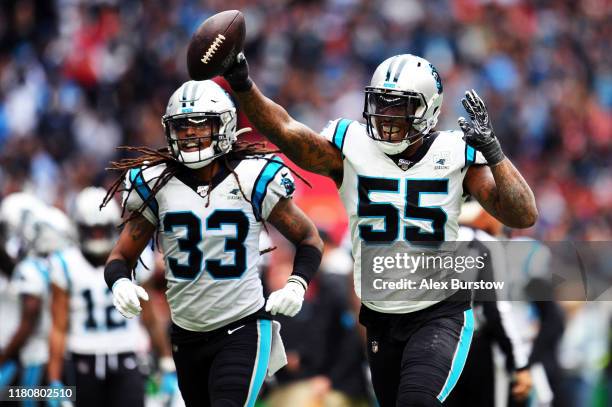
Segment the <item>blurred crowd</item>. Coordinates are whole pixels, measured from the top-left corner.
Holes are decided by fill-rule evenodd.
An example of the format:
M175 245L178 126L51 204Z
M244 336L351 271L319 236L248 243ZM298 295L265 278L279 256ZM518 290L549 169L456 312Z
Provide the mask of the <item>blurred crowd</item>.
M610 49L612 6L605 0L208 0L3 0L0 7L0 198L27 189L47 203L68 211L78 191L90 185L109 186L115 175L105 170L109 162L126 154L115 147L123 145L165 146L160 120L170 94L188 78L185 63L187 40L206 17L225 9L238 8L245 14L247 26L246 52L255 81L267 95L285 107L295 117L318 131L333 118L361 119L364 101L363 90L376 66L391 54L414 53L431 61L440 73L444 88L444 101L438 129L458 129L457 117L465 115L460 100L466 90L474 87L487 103L501 145L534 189L540 215L537 225L526 233L542 240L609 240L612 236L612 115L612 56ZM317 391L326 392L332 385L363 404L369 398L362 374L353 375L354 381L335 382L334 374L346 379L345 371L361 372L363 367L353 303L348 285L352 264L349 255L338 248L347 221L336 212L325 214L310 203L313 198L326 205L337 199L333 187L316 194L319 184L313 181L315 194L298 189L297 200L328 234L326 243L334 249L325 255L321 279L309 293L302 316L286 323L290 367L278 380L285 383L310 378ZM609 313L568 305L567 315L581 317L567 320L566 367L587 373L603 369L602 349L587 367L583 350L606 334L590 340L587 324L609 317ZM270 289L290 271L290 254L281 249L273 253L275 266L265 273ZM355 350L353 359L339 361L335 372L317 352L319 348L335 355L337 339ZM304 336L315 321L328 336ZM326 377L317 374L325 369L333 371Z
M187 78L184 58L189 37L202 20L220 10L234 8L244 11L247 23L247 52L256 83L298 119L319 130L330 120L341 116L360 120L363 107L363 89L376 65L390 55L411 52L429 59L441 73L444 89L444 102L439 129L457 128L456 119L464 113L459 101L465 90L475 87L488 104L497 133L507 154L514 160L535 191L541 216L531 235L547 240L579 239L606 240L612 235L612 172L610 168L612 85L611 55L609 49L611 7L606 0L427 0L210 0L206 1L116 0L4 0L0 9L0 185L1 196L26 188L58 207L65 207L78 189L91 184L106 185L113 175L103 171L109 160L118 157L117 145L164 145L160 120L171 92Z

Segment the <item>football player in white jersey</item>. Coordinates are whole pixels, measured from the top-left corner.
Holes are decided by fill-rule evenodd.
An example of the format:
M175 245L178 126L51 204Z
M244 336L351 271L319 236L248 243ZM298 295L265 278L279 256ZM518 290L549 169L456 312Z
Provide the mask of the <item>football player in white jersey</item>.
M105 278L114 295L116 307L128 318L140 313L139 299L146 300L146 293L132 281L130 271L147 242L155 235L165 257L167 287L166 296L171 310L172 328L171 338L181 394L188 406L253 406L266 375L283 364L283 352L274 352L279 337L273 333L270 313L294 316L300 309L308 282L317 270L321 259L322 242L314 225L291 200L295 187L290 171L279 158L252 144L237 142L237 136L248 129L236 130L236 109L228 94L213 81L188 81L171 95L163 121L169 148L160 150L138 149L144 153L140 158L123 160L114 166L125 172L124 207L131 213L106 266ZM265 301L258 271L260 233L265 221L273 225L296 247L293 273L283 288L275 292Z
M407 247L456 240L458 228L457 220L464 193L473 195L488 211L510 227L529 227L536 222L537 212L532 192L520 174L505 156L495 135L484 104L474 91L467 92L462 102L472 120L458 119L462 131L434 131L442 104L443 94L442 81L434 66L424 59L410 54L394 56L381 63L373 74L370 86L365 87L364 124L344 119L332 121L320 134L294 119L280 106L264 96L249 78L248 65L242 53L225 74L242 108L252 123L300 167L331 178L336 184L348 214L353 245L356 294L361 295L361 245L390 244L397 241L407 242ZM456 383L466 357L473 329L473 318L468 298L453 297L451 301L370 301L362 297L361 321L368 329L369 357L375 391L381 406L432 406L441 404Z
M78 391L76 406L144 406L145 387L143 374L138 368L136 353L146 351L139 319L125 320L113 307L113 297L103 278L104 264L117 239L117 225L121 223L121 210L114 200L100 211L99 205L106 195L106 190L96 187L87 187L76 196L73 214L78 229L79 245L54 253L50 259L53 298L52 303L53 325L50 342L49 379L53 386L61 386L65 350L74 370L72 376ZM164 375L175 375L169 340L149 303L145 305L142 316L142 321L160 358L160 368ZM136 277L140 284L145 284L151 275L153 262L152 252L148 250L143 257L143 263L149 266L149 270L143 267L137 269Z
M34 208L45 208L44 203L32 195L25 193L14 193L4 198L0 207L0 216L2 252L2 275L0 275L0 319L2 323L0 331L0 388L12 384L18 372L19 351L35 327L36 318L39 314L41 302L39 298L27 295L20 296L14 283L12 283L16 263L19 259L19 247L24 245L21 237L24 222L32 215ZM22 312L26 318L21 318ZM16 335L18 329L22 332Z
M5 347L0 353L0 367L14 362L18 359L22 370L19 385L31 387L41 385L44 378L45 366L48 360L48 345L50 326L49 306L50 302L50 277L47 256L52 252L74 244L75 240L74 229L70 221L63 212L56 208L50 207L29 194L17 193L6 198L3 203L1 212L10 232L15 238L14 245L19 246L20 258L14 269L10 285L17 296L20 312L16 329ZM35 401L27 400L22 403L26 406L35 405ZM0 378L1 383L9 378Z

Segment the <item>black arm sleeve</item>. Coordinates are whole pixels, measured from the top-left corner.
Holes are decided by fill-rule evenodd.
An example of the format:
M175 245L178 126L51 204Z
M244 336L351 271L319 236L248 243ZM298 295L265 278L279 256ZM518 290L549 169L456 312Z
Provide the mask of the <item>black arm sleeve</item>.
M308 245L299 245L296 249L295 258L294 256L293 274L303 278L308 284L313 278L320 265L322 257L322 252L316 247Z
M132 275L131 271L127 264L124 260L115 259L111 261L105 266L104 275L105 281L109 289L112 291L114 283L118 280L122 278L126 278L131 279Z

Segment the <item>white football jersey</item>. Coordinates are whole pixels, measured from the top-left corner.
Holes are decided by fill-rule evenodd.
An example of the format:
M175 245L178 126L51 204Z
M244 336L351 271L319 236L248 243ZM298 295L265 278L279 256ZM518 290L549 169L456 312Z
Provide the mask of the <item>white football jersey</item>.
M41 314L32 333L25 344L20 351L20 360L25 365L46 363L48 359L48 341L51 324L50 309L50 279L49 266L46 259L32 256L29 256L16 265L12 278L11 283L14 287L15 292L19 295L31 295L40 298L42 302L41 307Z
M377 147L377 142L369 137L364 124L346 119L338 119L328 123L321 134L343 153L343 180L339 192L349 218L349 226L352 239L352 251L354 259L354 278L356 293L361 299L361 243L383 245L402 240L407 242L440 241L456 241L458 232L458 217L464 197L463 179L470 164L483 164L487 162L482 155L464 142L460 131L445 131L432 133L424 138L423 145L410 160L400 160L397 164ZM378 312L395 313L409 313L431 306L438 301L363 301L364 305Z
M139 318L126 319L113 307L113 297L104 279L104 265L94 266L85 257L79 248L74 247L53 254L50 258L52 283L69 293L69 325L66 342L67 351L80 354L115 354L129 352L143 351L143 336ZM153 255L151 249L144 251L141 258L150 270L145 269L139 262L135 275L138 282L142 283L150 278L153 268Z
M144 217L157 227L160 246L164 254L167 285L166 295L170 307L172 321L181 328L193 331L210 331L252 314L259 310L265 303L261 281L258 272L260 232L262 228L262 219L267 219L280 198L290 198L295 188L292 176L279 157L268 156L265 158L250 158L230 163L240 182L235 177L223 164L212 182L212 189L196 180L192 171L184 167L158 192L143 212ZM165 166L164 164L143 170L134 168L127 174L126 183L127 191L133 185L135 189L124 198L124 205L130 211L136 210L151 195L151 191Z
M20 309L18 301L18 295L10 279L0 272L0 321L3 321L0 325L0 351L7 346L15 331L18 325L19 319Z

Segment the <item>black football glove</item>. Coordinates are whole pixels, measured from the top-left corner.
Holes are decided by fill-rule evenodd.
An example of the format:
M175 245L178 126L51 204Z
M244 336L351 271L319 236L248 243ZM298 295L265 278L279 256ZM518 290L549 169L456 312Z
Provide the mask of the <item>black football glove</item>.
M467 91L462 101L464 107L471 119L471 124L463 117L458 118L458 123L464 134L463 138L468 145L481 152L486 160L489 166L493 166L501 162L505 157L498 139L495 135L485 104L473 88L471 91Z
M245 92L251 89L253 85L252 81L249 77L249 70L248 63L244 55L241 51L236 57L235 62L227 69L223 75L224 77L230 85L233 91L238 92Z

